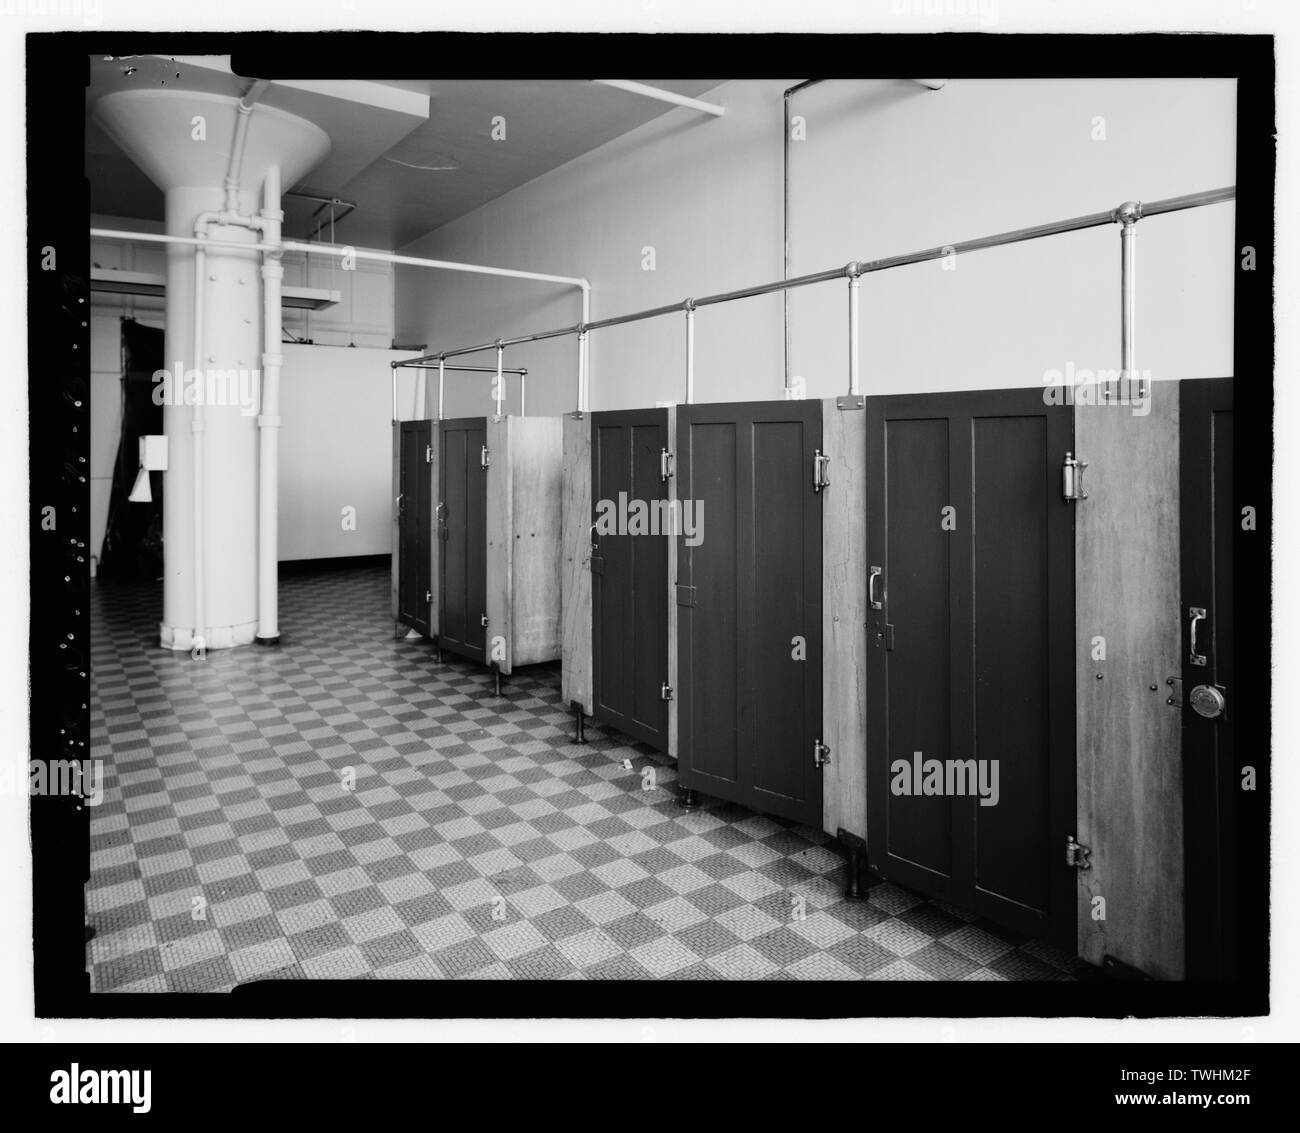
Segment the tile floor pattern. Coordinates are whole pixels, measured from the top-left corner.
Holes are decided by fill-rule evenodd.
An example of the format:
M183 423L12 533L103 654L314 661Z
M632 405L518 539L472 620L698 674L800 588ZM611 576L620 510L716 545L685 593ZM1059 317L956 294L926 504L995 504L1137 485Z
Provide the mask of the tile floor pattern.
M690 812L678 805L672 760L593 724L585 746L572 743L572 721L560 704L558 665L540 666L508 679L500 701L484 668L454 659L439 667L428 642L393 639L387 568L351 567L282 581L282 648L215 651L202 664L156 647L161 588L97 586L93 607L93 756L104 759L105 799L92 813L87 958L95 991L221 991L243 982L274 978L1023 980L1088 978L1092 970L1077 959L889 883L874 884L865 903L842 900L844 861L826 835L713 800Z

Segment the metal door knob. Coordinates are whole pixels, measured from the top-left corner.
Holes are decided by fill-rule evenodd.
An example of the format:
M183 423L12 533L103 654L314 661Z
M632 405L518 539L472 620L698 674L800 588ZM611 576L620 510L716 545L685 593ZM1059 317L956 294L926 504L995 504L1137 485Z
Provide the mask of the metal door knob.
M1207 685L1197 685L1190 693L1189 702L1193 710L1202 717L1212 719L1219 717L1224 711L1226 704L1225 696L1219 688Z

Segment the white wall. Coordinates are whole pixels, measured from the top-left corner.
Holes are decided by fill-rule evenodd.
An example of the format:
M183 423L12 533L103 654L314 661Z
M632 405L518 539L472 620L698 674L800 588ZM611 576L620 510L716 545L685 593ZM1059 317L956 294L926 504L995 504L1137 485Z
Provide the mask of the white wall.
M326 288L341 292L339 304L317 313L285 308L282 321L287 331L325 345L390 348L394 338L394 276L390 265L359 260L356 270L343 271L330 263L333 258L289 254L284 257L285 284ZM91 304L91 551L98 557L106 526L112 474L121 430L121 376L120 321L124 315L150 326L164 327L164 299L94 293ZM165 254L162 246L94 238L91 242L91 264L101 268L165 274ZM91 226L111 229L162 232L163 224L98 215L91 217ZM386 463L383 472L386 486L390 475ZM385 415L391 399L384 398Z
M279 469L279 561L385 554L391 550L392 494L391 481L392 360L411 356L408 351L286 344L283 348ZM399 412L401 419L413 418L416 371L402 368L399 372ZM355 530L344 528L344 508L354 509Z
M905 81L833 80L795 96L794 112L806 118L807 140L792 145L793 275L1107 209L1131 198L1150 200L1234 183L1235 85L1231 80L953 80L937 93ZM589 277L596 318L771 280L781 276L781 92L792 80L731 81L708 95L728 108L721 120L678 109L406 246L402 252ZM863 278L861 373L865 392L1038 385L1050 368L1119 368L1118 227L1109 227L963 256L953 272L933 262ZM1216 376L1231 373L1234 205L1229 204L1142 221L1138 239L1138 365L1158 378ZM398 267L397 337L450 348L577 322L578 295L554 286ZM701 310L696 319L696 397L703 402L780 396L782 383L781 297L776 295ZM592 409L622 408L682 399L684 367L684 320L674 317L592 333ZM815 398L844 392L847 381L847 284L837 281L792 295L792 368ZM559 339L510 349L506 363L530 367L529 411L554 414L573 408L575 340ZM450 394L447 415L483 411ZM655 248L656 271L642 270L643 247ZM1106 141L1091 138L1098 116L1105 118Z

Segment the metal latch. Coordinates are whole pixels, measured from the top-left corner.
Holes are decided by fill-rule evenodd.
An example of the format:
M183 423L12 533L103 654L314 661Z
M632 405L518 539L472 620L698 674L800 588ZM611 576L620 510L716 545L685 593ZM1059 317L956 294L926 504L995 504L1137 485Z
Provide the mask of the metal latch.
M1067 452L1064 457L1062 469L1062 491L1063 499L1067 501L1086 500L1088 497L1083 484L1083 472L1088 466L1086 462L1082 462L1075 458L1072 452Z
M674 463L674 454L666 448L662 448L660 458L660 471L661 481L666 481L675 474Z
M815 492L819 492L830 485L829 472L830 457L819 449L815 451L814 462L813 487Z
M432 445L429 443L426 447L425 459L427 464L433 464L433 452Z
M486 628L489 624L489 619L486 614L482 614L480 621L481 626Z
M484 444L481 449L481 456L480 461L482 470L490 467L490 449Z
M673 699L674 691L672 687L665 682L662 682L660 693L661 700L670 701Z
M1068 835L1066 847L1066 865L1082 870L1087 870L1091 868L1090 857L1091 849L1077 841L1073 835Z
M430 605L432 601L432 591L427 589L426 591L424 600L426 605Z
M819 737L814 742L813 760L816 767L820 769L831 762L830 758L831 750L828 746L823 743Z

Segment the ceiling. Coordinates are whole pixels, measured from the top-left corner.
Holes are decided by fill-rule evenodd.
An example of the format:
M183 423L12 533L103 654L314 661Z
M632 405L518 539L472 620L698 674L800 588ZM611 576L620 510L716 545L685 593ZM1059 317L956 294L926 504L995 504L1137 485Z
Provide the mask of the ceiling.
M663 114L695 112L584 80L420 80L327 84L348 97L327 100L333 122L326 123L307 103L322 94L275 81L263 97L267 103L313 119L331 134L334 150L296 189L355 202L358 208L334 225L338 242L394 250L499 196ZM86 127L86 174L89 180L93 213L159 222L163 217L163 195L87 114ZM202 61L178 57L94 58L87 106L106 91L164 85L169 88L241 92L247 81ZM313 219L319 203L285 198L285 236L304 239L324 220L322 239L330 240L328 207ZM648 80L637 80L688 96L701 95L725 80ZM492 138L494 118L505 118L505 141ZM428 118L411 110L423 104L428 97Z

